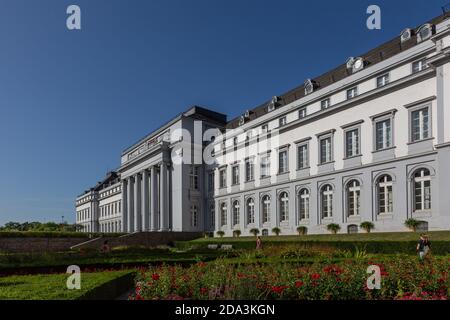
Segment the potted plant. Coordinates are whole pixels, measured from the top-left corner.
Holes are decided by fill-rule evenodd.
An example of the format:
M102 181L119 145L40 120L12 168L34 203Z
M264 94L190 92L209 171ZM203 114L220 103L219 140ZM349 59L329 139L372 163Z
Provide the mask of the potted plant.
M225 235L225 232L221 230L219 230L219 232L218 230L216 234L221 238Z
M257 236L260 232L258 228L252 228L251 230L250 228L250 233L254 235L255 236Z
M272 233L273 233L277 236L279 236L280 232L281 234L281 229L277 227L275 227L272 229Z
M372 222L368 221L365 221L361 223L360 226L363 229L368 233L375 228L375 226Z
M237 229L233 231L233 236L238 237L241 235L241 231L238 229Z
M418 220L411 218L407 219L404 224L406 225L405 226L414 232L416 232L416 230L418 226L420 223Z
M333 234L337 234L337 233L341 228L339 224L331 223L327 225L327 230L331 232Z
M307 227L303 226L298 226L300 227L296 227L298 228L296 229L299 235L306 235L307 233Z

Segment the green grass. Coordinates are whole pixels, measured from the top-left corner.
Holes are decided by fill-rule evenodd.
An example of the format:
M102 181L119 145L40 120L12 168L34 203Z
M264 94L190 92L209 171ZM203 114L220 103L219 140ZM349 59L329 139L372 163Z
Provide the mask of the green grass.
M0 300L66 300L83 299L98 288L106 285L113 280L129 275L133 271L115 271L107 272L85 273L81 274L81 290L68 290L66 284L69 274L35 275L0 277Z

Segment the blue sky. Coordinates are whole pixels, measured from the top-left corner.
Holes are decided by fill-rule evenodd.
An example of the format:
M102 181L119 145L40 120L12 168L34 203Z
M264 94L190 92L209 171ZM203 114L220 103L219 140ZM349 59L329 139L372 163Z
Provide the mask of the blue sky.
M0 224L10 221L61 221L61 217L74 222L74 198L102 178L107 171L118 167L121 151L189 106L195 104L207 106L232 117L302 83L307 78L316 76L344 62L347 57L361 54L399 34L404 27L413 27L440 14L445 0L374 1L356 0L339 1L235 0L70 0L1 0L0 8ZM82 12L82 31L69 31L66 27L66 8L71 4L80 5ZM382 13L382 30L366 29L366 9L371 4L380 5Z

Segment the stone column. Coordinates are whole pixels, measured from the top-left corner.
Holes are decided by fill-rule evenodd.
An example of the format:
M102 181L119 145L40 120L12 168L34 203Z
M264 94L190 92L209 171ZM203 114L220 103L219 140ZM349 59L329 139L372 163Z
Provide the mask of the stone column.
M134 194L133 179L134 178L130 177L126 180L128 181L127 192L127 230L129 233L134 232L134 202Z
M134 178L135 179L134 188L134 231L137 232L141 231L141 178L140 174L136 174Z
M168 175L167 164L163 162L160 165L160 210L161 222L161 226L160 230L162 231L166 231L169 229L168 194Z
M127 218L128 220L127 213L127 190L128 184L127 180L122 180L122 199L121 208L118 209L121 210L121 222L122 230L120 230L118 231L125 232L127 231Z
M148 172L149 171L145 170L142 173L142 190L141 197L142 203L141 207L142 215L142 231L146 231L150 230L149 221L149 177Z
M158 191L157 174L157 170L155 166L151 166L151 199L150 203L151 217L151 231L155 231L159 230L158 205L159 202L158 197Z

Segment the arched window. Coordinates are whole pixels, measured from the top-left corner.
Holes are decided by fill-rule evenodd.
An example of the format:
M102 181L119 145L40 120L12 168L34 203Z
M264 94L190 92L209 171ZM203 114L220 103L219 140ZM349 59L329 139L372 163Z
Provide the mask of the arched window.
M321 195L321 208L322 218L327 218L332 217L333 209L333 190L332 186L327 184L321 188L320 197Z
M299 217L300 221L305 219L309 219L309 209L310 199L309 190L305 188L304 188L299 191L298 196L299 213Z
M287 192L282 192L279 197L280 218L280 222L284 222L289 220L289 198Z
M347 197L347 216L349 217L354 216L358 216L360 213L360 190L361 192L360 184L358 180L351 180L347 185L346 189Z
M247 201L246 207L247 213L247 224L253 224L255 221L255 205L254 200L253 198L249 198Z
M416 171L414 175L414 210L418 211L431 210L431 181L430 170L423 168Z
M197 205L192 205L191 208L191 226L193 227L197 227L198 221L198 210Z
M225 202L221 204L220 211L221 220L220 222L221 226L226 226L227 222L227 205Z
M238 225L239 223L240 208L239 201L235 200L237 201L234 201L232 206L233 218L233 225Z
M393 212L393 186L392 177L389 175L383 175L378 179L377 184L377 194L378 210L378 214L389 214Z
M270 220L270 208L271 202L270 197L269 195L265 195L264 197L263 195L261 206L262 204L262 223L268 223Z

